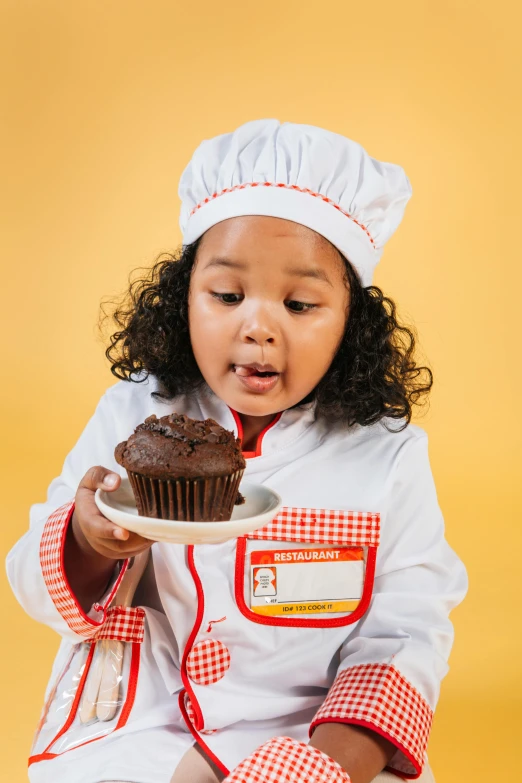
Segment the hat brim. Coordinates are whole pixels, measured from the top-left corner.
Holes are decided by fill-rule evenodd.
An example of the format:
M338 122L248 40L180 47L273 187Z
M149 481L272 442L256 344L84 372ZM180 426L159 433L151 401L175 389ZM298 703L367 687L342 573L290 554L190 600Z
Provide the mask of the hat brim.
M200 206L189 218L183 237L183 245L191 244L215 224L234 217L249 215L271 216L292 221L306 226L323 236L335 246L355 268L364 287L371 285L374 270L380 255L373 244L366 230L351 218L320 196L286 187L268 186L261 184L255 187L250 186L221 193Z

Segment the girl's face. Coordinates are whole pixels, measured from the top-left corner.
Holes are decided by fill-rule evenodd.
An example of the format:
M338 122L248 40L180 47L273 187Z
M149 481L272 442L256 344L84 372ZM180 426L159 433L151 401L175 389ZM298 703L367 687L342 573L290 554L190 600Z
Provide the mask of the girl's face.
M208 386L231 408L248 416L264 416L284 410L298 403L311 392L328 369L343 335L348 313L349 296L344 279L344 264L338 251L322 236L301 224L278 218L263 216L240 216L223 221L208 229L199 245L189 290L189 324L192 348L199 368Z

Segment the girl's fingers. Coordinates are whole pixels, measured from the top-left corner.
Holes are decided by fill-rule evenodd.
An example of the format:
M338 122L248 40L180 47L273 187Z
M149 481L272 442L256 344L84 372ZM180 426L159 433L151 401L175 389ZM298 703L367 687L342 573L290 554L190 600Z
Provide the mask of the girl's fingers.
M84 532L97 537L123 540L127 540L129 536L129 532L111 522L105 516L101 514L94 500L94 495L91 491L87 490L84 495L77 493L76 510L80 523Z
M102 540L108 545L113 544L115 548L113 551L123 552L119 544L124 544L124 550L130 550L139 549L152 542L135 533L130 532L123 528L115 525L104 517L98 513L89 515L87 524L82 524L82 529L87 533L90 538ZM80 525L82 523L80 516Z
M153 542L137 534L131 532L113 523L101 514L95 502L94 497L96 490L100 488L106 491L111 491L119 487L122 479L119 475L101 466L94 466L87 471L80 483L76 495L76 504L75 513L84 536L97 548L94 542L99 541L101 547L108 550L112 553L126 557L127 553L136 554L150 546Z
M88 470L82 479L77 490L86 490L95 491L100 488L106 491L111 491L117 488L121 482L121 477L115 472L101 466L94 466Z
M80 526L84 534L88 537L93 537L125 541L129 539L129 531L112 523L106 518L98 513L90 513L84 509L77 508L76 512Z
M129 537L129 531L113 523L100 513L94 499L94 491L87 486L79 486L77 493L76 506L77 512L81 520L89 520L81 526L84 527L88 526L90 534L101 538L114 539L124 541L128 541ZM100 468L94 468L85 475L84 480L88 483L96 481L96 471L105 470ZM108 471L105 476L109 475Z

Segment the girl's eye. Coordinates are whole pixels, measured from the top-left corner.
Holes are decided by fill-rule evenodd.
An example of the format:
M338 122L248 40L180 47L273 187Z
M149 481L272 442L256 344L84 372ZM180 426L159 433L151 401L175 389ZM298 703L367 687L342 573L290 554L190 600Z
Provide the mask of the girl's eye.
M229 293L222 293L212 292L212 296L219 301L226 305L234 305L239 303L243 300L244 296L239 294ZM285 302L286 307L293 313L301 313L312 310L317 307L317 305L304 303L296 300L290 300Z
M220 301L225 304L229 305L238 303L242 299L241 295L237 294L229 293L222 294L214 292L213 291L212 296Z
M299 313L308 311L313 310L317 306L314 304L309 304L294 300L290 300L285 303L288 309L295 313Z

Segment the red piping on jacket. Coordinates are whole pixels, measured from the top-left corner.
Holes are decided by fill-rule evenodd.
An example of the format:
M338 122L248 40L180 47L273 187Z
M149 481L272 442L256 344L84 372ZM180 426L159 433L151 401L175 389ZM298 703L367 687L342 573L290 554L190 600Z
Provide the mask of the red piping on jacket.
M196 619L190 635L187 641L182 659L181 670L181 675L184 686L189 695L190 700L194 710L196 722L196 729L199 731L204 728L204 721L201 709L189 681L186 667L188 656L192 649L194 640L198 633L202 622L204 611L204 594L202 584L196 569L194 559L194 545L187 545L187 553L188 565L196 587L197 597L198 603Z
M69 728L74 720L83 691L86 680L90 669L96 646L96 642L91 642L89 652L82 676L75 695L67 720L54 738L47 746L44 751L45 754L55 743Z
M256 443L256 447L255 451L243 451L243 457L246 459L262 456L262 442L264 437L268 430L275 426L281 417L283 412L281 411L275 415L274 419L264 428L258 436ZM238 432L238 438L243 441L244 434L241 420L239 414L231 408L229 408L235 420Z
M228 769L215 757L202 740L198 732L204 729L204 720L200 706L189 681L186 667L188 656L192 649L194 641L199 631L202 622L204 611L204 594L203 587L195 566L194 555L194 545L188 545L187 550L188 566L195 583L198 603L197 613L195 622L185 647L181 667L181 675L185 690L188 694L194 711L195 719L195 728L188 718L184 705L184 691L181 692L179 701L180 709L190 731L206 753L211 757L224 774L228 776ZM263 438L267 431L278 422L283 412L279 412L269 424L262 430L257 439L255 452L242 452L245 459L261 455L261 451ZM233 409L229 408L235 420L240 441L243 441L243 427L239 414ZM209 632L212 622L207 630Z
M125 702L116 726L105 734L85 741L59 753L52 753L48 751L68 729L74 720L94 653L96 642L92 642L91 647L79 685L66 723L42 753L29 757L28 766L36 762L53 759L65 753L91 743L105 738L126 724L134 703L139 672L141 651L139 642L132 642L132 653L127 693Z
M191 733L203 750L211 759L226 777L227 775L228 777L229 771L212 752L192 725L189 719L185 708L184 699L186 691L182 690L179 696L179 705L181 713Z

